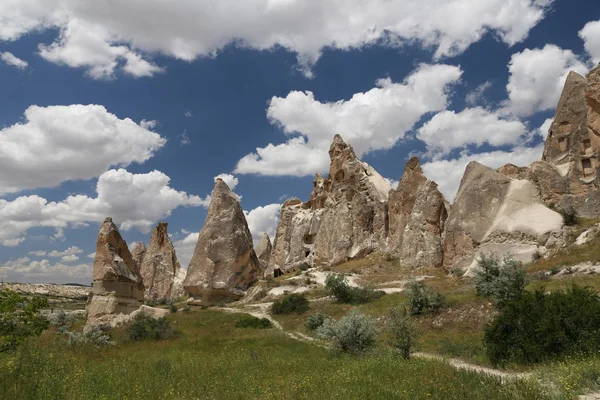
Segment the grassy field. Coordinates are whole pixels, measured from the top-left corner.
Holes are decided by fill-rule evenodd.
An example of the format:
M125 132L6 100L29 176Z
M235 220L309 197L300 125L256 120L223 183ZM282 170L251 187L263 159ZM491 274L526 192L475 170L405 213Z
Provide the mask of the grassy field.
M65 345L62 338L50 331L18 352L0 355L0 389L4 399L291 399L546 399L539 386L531 381L503 384L497 379L472 372L458 371L443 362L418 359L404 360L380 346L363 356L340 355L312 344L294 341L276 329L259 330L233 328L239 316L208 310L199 310L194 312L172 314L169 318L181 333L176 339L156 342L128 342L123 331L115 331L116 346L105 348L84 347L70 348Z

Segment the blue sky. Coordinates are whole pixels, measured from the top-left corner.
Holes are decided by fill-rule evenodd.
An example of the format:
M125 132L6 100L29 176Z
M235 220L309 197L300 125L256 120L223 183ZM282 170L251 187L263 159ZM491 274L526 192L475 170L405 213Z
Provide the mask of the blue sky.
M0 267L0 279L5 281L90 283L97 228L105 216L113 216L127 242L149 241L149 230L160 220L165 220L185 268L202 225L215 176L222 174L240 197L254 236L275 231L280 204L288 197L308 198L314 172L328 172L327 148L335 133L341 134L369 164L395 185L410 154L420 155L426 175L436 181L451 202L467 162L475 159L495 168L508 162L524 165L540 158L543 140L568 70L585 73L600 61L600 4L589 0L449 0L440 4L434 0L315 0L181 1L175 6L164 0L88 3L71 0L10 0L0 3Z

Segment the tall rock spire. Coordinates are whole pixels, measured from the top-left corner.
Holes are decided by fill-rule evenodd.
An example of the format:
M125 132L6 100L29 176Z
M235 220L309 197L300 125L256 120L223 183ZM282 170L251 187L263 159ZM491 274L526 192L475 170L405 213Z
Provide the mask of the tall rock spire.
M222 179L217 179L213 190L206 220L198 238L197 244L184 281L184 289L195 301L199 301L205 304L215 304L222 300L239 298L253 281L262 277L263 270L253 248L252 239L245 216L237 199Z
M397 257L403 266L412 267L434 267L441 266L443 261L443 254L442 235L446 218L448 214L444 197L438 189L436 183L427 179L422 172L418 157L411 157L407 163L397 190L391 190L389 197L389 223L388 252Z
M164 222L160 222L153 230L148 248L147 248L140 268L140 272L145 286L145 299L154 300L170 299L172 296L172 288L176 277L181 267L177 259L175 250L171 241L168 235L168 224Z
M111 322L118 314L129 314L136 310L140 307L144 289L138 267L133 258L125 241L121 236L111 218L106 218L99 231L93 268L93 277L92 294L88 302L88 317L86 327Z

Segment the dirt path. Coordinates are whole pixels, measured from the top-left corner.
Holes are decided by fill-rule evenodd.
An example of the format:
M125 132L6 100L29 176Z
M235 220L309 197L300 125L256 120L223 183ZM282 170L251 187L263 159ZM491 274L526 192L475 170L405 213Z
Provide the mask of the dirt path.
M471 364L459 359L447 358L434 354L419 352L411 354L415 357L427 359L437 360L446 362L456 369L462 369L472 371L483 374L499 377L504 381L512 381L526 378L532 375L529 373L521 373L511 372L480 366L475 364Z

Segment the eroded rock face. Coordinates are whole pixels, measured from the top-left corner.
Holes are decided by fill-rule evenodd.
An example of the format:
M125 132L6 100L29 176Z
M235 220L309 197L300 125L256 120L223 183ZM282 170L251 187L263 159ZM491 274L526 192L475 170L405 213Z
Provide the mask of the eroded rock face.
M133 247L131 253L138 270L141 270L142 263L145 255L146 253L146 247L144 243L142 242L136 242Z
M446 224L444 243L444 266L448 269L463 269L469 274L475 268L477 256L482 253L495 253L500 256L510 253L518 260L529 262L533 254L542 247L548 246L560 236L563 223L562 216L546 206L540 197L538 189L533 182L527 179L519 179L519 175L530 173L527 169L520 171L513 166L506 166L496 170L472 161L467 167Z
M146 250L141 264L140 273L142 277L145 288L145 298L148 300L157 300L170 299L173 294L173 285L178 272L181 268L176 256L176 252L168 235L168 224L164 222L160 222L153 230L148 248Z
M256 254L259 261L263 270L266 270L269 264L270 259L272 250L272 246L270 238L268 234L264 233L259 242L256 248Z
M448 214L444 198L437 188L437 184L427 179L423 174L418 158L413 156L406 165L404 173L396 190L392 190L389 195L389 221L388 252L399 259L403 266L414 267L437 267L442 265L443 259L443 251L442 236L446 219Z
M546 141L542 160L554 166L561 178L556 181L560 190L553 200L553 204L560 208L573 207L582 217L591 218L600 216L600 183L598 179L598 151L600 147L600 66L590 72L586 78L574 72L569 73ZM554 187L550 187L550 191L554 191Z
M387 212L387 201L390 188L388 183L371 167L357 158L351 146L345 143L340 136L336 135L330 147L330 169L327 179L317 174L313 182L313 189L309 200L305 204L297 199L288 200L282 207L280 214L280 223L278 227L268 273L278 268L285 272L292 270L303 264L316 265L334 265L352 258L364 256L379 248L384 248L386 244L388 225Z
M217 179L211 196L211 200L204 226L200 232L194 254L190 262L184 282L185 291L193 297L192 301L204 304L214 304L222 300L240 298L251 282L263 276L263 270L253 248L252 238L243 212L237 199L222 179Z
M88 316L86 329L94 325L110 323L121 314L130 314L139 308L144 297L144 288L138 268L125 241L121 236L111 218L106 218L99 231L93 268L93 281L91 295L88 301Z

